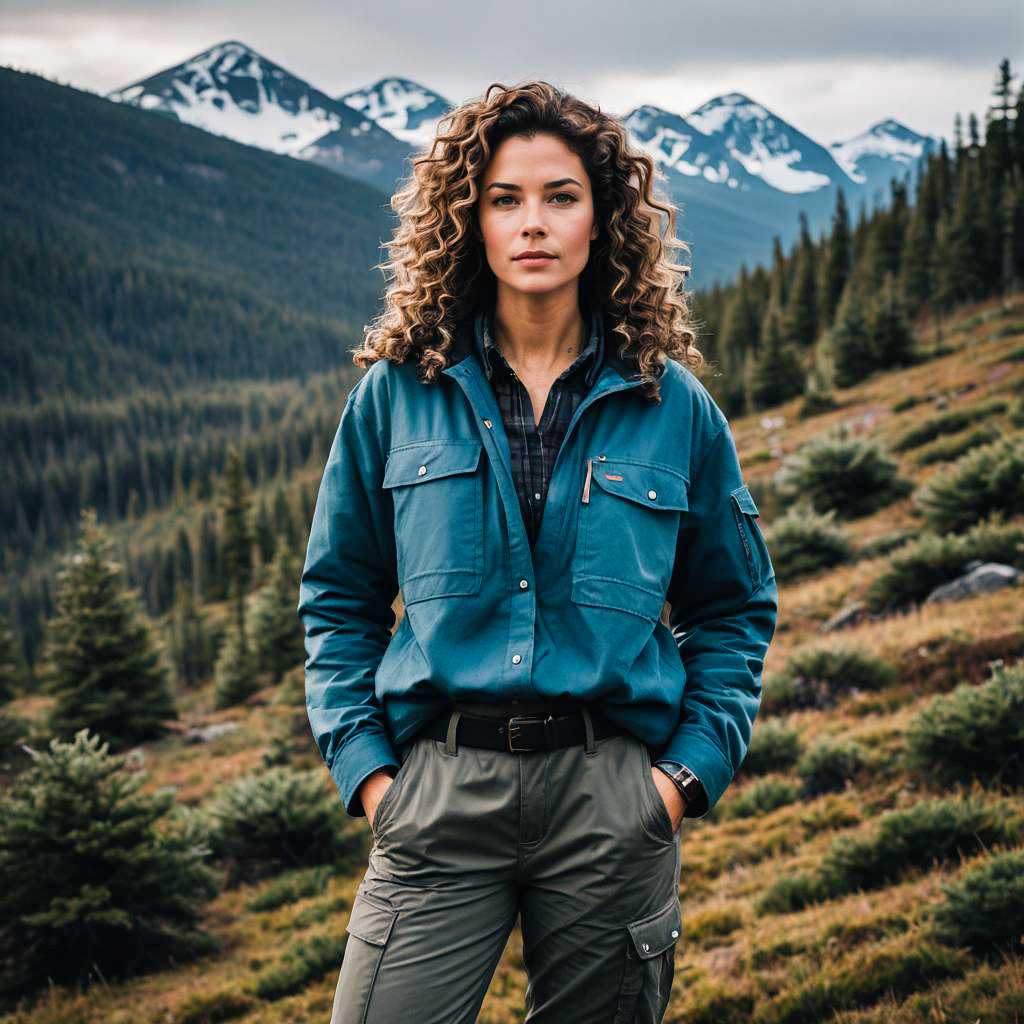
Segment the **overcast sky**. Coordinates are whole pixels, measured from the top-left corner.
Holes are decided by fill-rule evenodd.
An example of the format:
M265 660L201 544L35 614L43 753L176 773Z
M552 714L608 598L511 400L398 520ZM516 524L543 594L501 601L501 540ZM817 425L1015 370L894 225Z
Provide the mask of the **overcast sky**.
M354 3L335 0L177 0L120 0L97 4L64 0L0 0L0 63L103 93L174 65L222 40L237 39L333 96L392 74L417 80L456 103L481 94L489 83L544 78L618 115L646 102L684 115L717 94L743 92L824 144L856 135L889 116L920 132L951 137L954 113L984 115L1000 59L1009 58L1016 76L1024 69L1024 4L1017 0L896 0L859 0L855 3L686 0L580 0L561 4L546 0L383 0Z

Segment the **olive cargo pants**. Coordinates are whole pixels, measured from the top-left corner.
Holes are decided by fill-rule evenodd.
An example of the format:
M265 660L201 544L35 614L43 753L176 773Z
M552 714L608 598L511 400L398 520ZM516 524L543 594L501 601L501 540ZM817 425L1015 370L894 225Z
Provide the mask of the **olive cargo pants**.
M519 913L527 980L525 1020L531 1024L649 1024L663 1020L674 974L674 951L682 927L678 891L681 840L652 778L649 748L629 733L553 750L512 753L458 744L450 728L448 742L418 734L397 751L402 766L379 804L373 823L374 843L350 913L346 945L330 1024L473 1024Z

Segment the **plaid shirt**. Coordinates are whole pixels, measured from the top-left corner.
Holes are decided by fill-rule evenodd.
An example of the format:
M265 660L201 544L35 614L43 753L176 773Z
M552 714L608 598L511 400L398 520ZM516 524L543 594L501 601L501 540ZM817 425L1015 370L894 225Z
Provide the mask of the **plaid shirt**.
M552 384L540 422L536 423L529 393L496 345L493 324L494 309L492 304L478 310L474 320L477 350L499 405L509 445L512 470L523 520L532 549L538 535L549 483L555 461L573 414L596 380L604 357L603 325L599 309L590 306L588 339L583 350Z

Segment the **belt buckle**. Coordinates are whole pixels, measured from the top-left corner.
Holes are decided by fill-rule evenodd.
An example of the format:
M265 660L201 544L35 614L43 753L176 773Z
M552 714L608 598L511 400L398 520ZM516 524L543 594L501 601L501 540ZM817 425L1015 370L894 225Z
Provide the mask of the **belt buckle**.
M534 750L534 747L517 747L513 745L516 733L518 732L520 727L514 724L518 722L535 721L543 716L537 715L527 715L525 716L516 716L509 719L507 725L507 740L509 752L528 752Z
M543 748L530 746L524 747L517 747L513 745L515 734L520 728L513 723L519 722L534 721L541 721L546 722L553 721L553 715L535 714L519 716L509 718L507 726L507 732L508 750L513 753L520 752L529 752Z

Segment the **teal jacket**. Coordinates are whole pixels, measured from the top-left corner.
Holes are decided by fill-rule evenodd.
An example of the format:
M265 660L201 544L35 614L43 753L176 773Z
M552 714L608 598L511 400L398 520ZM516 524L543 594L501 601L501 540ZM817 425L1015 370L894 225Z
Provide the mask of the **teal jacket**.
M377 768L400 765L394 750L451 699L577 698L596 701L603 712L649 745L653 757L679 760L697 773L708 795L707 814L723 794L745 757L761 698L763 661L775 630L778 602L775 575L725 416L695 375L673 359L660 368L661 404L652 404L639 393L643 380L632 352L622 358L606 318L607 355L599 375L568 427L552 473L541 527L532 553L519 509L500 412L475 349L470 318L459 328L447 366L433 384L419 381L416 364L374 362L348 395L320 483L300 586L298 610L306 634L306 707L313 734L349 816L363 815L357 787ZM393 602L401 589L405 614L394 633Z

